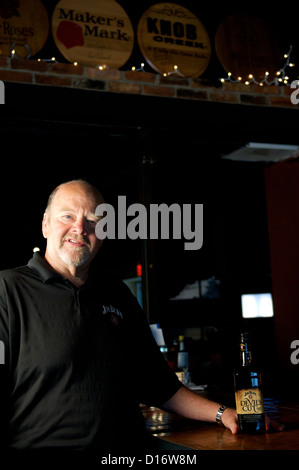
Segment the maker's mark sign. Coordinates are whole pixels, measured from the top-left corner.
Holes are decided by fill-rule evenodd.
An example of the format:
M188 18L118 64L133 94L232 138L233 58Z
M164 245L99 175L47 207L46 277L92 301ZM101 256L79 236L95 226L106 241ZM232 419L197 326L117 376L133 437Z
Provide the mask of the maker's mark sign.
M112 68L120 68L129 58L132 52L134 43L134 31L130 20L126 13L120 5L113 0L61 0L57 4L54 10L52 18L52 32L57 47L65 58L69 61L92 66L106 65Z

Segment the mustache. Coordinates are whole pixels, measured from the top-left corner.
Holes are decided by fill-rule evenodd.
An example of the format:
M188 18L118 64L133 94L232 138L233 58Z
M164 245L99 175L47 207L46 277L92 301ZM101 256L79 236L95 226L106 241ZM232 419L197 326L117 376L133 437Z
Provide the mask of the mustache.
M74 235L70 235L66 234L62 239L62 243L69 239L71 239L77 241L81 243L83 243L88 247L90 247L90 243L87 237Z

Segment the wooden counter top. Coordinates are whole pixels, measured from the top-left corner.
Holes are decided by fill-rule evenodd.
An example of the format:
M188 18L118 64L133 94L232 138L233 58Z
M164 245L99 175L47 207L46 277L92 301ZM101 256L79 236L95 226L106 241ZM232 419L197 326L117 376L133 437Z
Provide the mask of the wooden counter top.
M165 441L184 446L196 450L299 450L299 404L289 403L280 403L269 400L265 401L265 406L266 412L272 419L276 419L285 425L285 430L281 432L268 432L263 435L248 435L242 434L232 435L228 429L219 427L216 423L204 423L193 420L187 420L163 411L157 408L144 408L143 412L146 422L148 432L155 436Z

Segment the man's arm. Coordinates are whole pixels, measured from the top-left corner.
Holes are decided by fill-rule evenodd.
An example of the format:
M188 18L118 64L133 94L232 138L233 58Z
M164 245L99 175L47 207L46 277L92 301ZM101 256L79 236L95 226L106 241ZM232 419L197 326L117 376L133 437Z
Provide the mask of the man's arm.
M184 386L183 386L161 407L166 411L172 412L187 418L192 419L209 422L216 422L216 415L221 405L208 399L196 394ZM224 426L230 430L235 435L239 430L238 421L236 410L228 408L224 410L222 417L222 422Z

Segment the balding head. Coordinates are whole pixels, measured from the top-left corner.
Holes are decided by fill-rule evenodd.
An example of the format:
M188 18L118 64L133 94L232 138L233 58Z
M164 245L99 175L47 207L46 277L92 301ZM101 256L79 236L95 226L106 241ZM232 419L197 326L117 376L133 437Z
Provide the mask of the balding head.
M91 196L95 200L97 205L105 202L103 197L96 187L91 184L85 180L81 179L72 180L62 183L55 188L50 195L48 199L46 209L45 211L49 218L51 206L57 194L60 190L68 187L73 189L78 193L83 191Z

